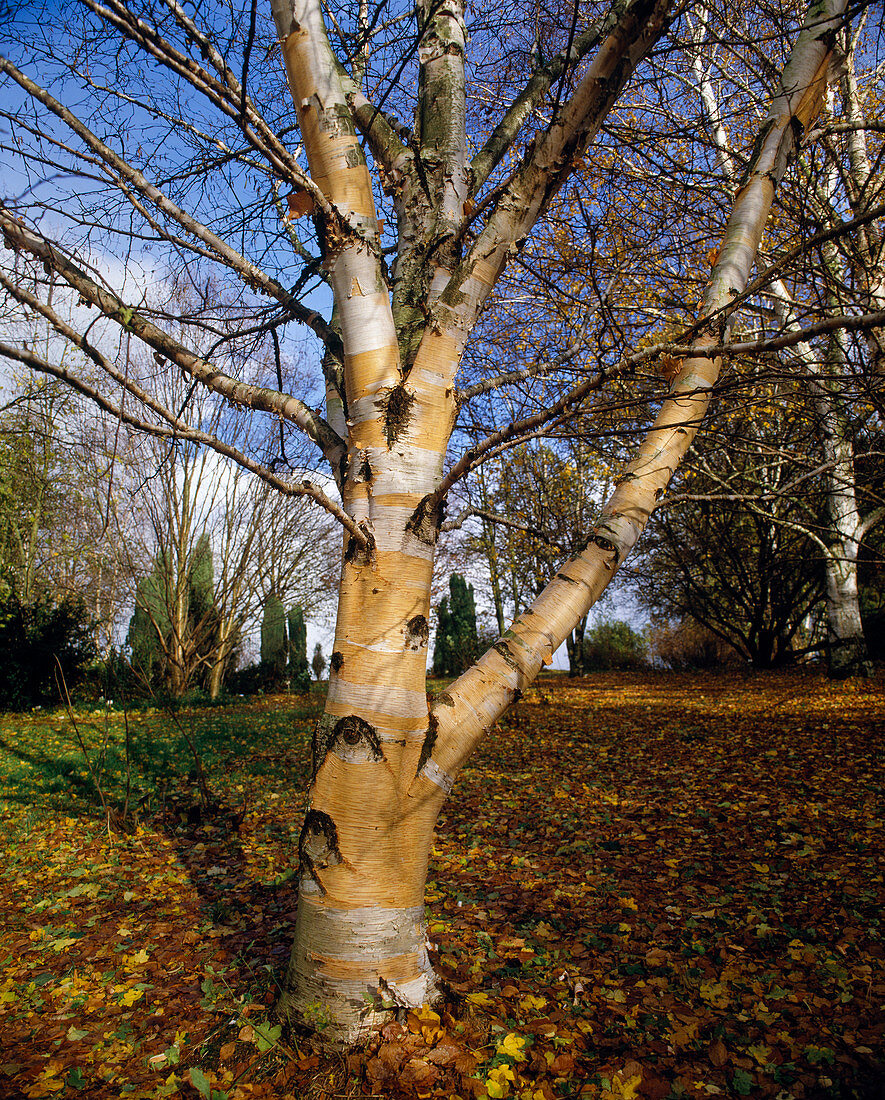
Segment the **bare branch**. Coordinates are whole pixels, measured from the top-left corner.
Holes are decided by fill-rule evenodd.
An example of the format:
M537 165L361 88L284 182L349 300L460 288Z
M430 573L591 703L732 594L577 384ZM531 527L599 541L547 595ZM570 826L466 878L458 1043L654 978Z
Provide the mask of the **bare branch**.
M235 404L279 415L295 424L317 444L337 473L344 451L344 443L322 417L297 398L237 380L223 373L124 303L116 294L100 285L72 262L59 248L22 225L4 208L0 207L0 223L8 248L29 253L57 272L87 302L99 308L102 314L173 362L196 380Z
M63 121L118 177L155 205L157 209L202 242L220 259L239 275L246 285L275 297L292 317L309 326L322 341L327 341L330 337L326 324L316 311L305 308L283 287L254 264L246 259L207 227L174 203L138 170L134 168L95 135L63 105L6 59L0 56L0 73L6 72L30 95ZM310 180L306 185L321 206L328 207L319 188Z

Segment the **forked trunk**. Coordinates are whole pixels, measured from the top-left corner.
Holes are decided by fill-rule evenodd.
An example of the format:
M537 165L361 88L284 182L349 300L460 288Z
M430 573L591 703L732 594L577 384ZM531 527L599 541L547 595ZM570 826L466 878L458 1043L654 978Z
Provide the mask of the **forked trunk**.
M771 201L797 133L808 125L821 98L832 34L831 20L844 0L817 0L750 161L702 307L704 316L717 316L698 337L638 456L621 479L586 547L571 559L495 645L427 709L425 677L432 562L444 494L443 463L456 412L454 378L469 333L507 260L542 212L570 164L594 135L631 72L667 26L668 3L615 4L613 27L554 125L544 132L462 263L449 246L436 248L420 326L404 298L396 299L399 334L383 267L371 182L353 120L363 101L331 53L317 0L274 0L274 11L313 180L322 194L328 269L342 334L344 393L326 376L346 413L346 461L338 471L343 505L353 523L346 542L326 710L315 735L310 803L299 842L300 876L296 938L279 1010L286 1019L319 1028L325 1039L345 1044L358 1040L394 1006L420 1005L438 995L424 940L424 885L435 820L462 766L499 717L523 692L600 595L633 546L700 425L721 362L708 351L726 335L728 308L747 282ZM415 149L399 146L372 111L367 116L392 185L400 190L400 244L414 257L438 232L446 242L466 210L459 119L421 133L421 154L432 168L439 207L428 224L415 188L396 180L411 173ZM432 7L427 42L422 42L422 85L451 111L463 111L460 4L454 2Z

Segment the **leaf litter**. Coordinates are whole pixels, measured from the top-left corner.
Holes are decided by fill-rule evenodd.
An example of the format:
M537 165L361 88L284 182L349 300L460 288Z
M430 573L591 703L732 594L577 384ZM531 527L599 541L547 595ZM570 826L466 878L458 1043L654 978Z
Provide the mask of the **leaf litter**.
M136 792L140 817L125 829L105 816L63 716L6 716L0 722L4 855L0 880L0 1097L204 1097L209 1100L249 1097L515 1097L519 1099L754 1096L793 1100L880 1097L883 1089L883 776L880 751L885 695L882 682L833 684L808 671L747 676L609 673L574 681L545 677L530 691L466 768L440 820L427 888L431 953L447 990L443 1004L398 1015L358 1053L329 1054L306 1038L285 1035L271 1014L293 927L297 837L309 771L309 734L320 700L277 698L185 715L213 793L210 805L198 790L186 747L161 712L131 715L129 778L119 755L106 761L107 796L125 784ZM122 736L119 715L77 716L82 729L112 749Z

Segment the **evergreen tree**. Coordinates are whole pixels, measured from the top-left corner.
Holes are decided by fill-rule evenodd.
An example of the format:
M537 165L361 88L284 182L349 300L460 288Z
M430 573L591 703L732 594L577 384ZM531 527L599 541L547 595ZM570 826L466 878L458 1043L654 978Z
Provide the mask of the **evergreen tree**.
M284 684L288 653L286 613L282 602L273 592L265 601L261 630L260 654L269 690L281 690Z
M444 597L441 601L437 613L437 629L432 670L435 676L449 676L452 662L452 624L448 606L448 598Z
M315 678L319 683L326 665L326 661L322 651L321 643L316 643L312 660L312 666Z
M289 681L291 691L299 693L309 691L311 679L307 656L306 626L301 605L294 605L289 609L288 616Z
M185 611L177 628L173 631L176 586L171 560L164 550L157 554L151 574L138 583L135 609L130 622L126 643L131 647L131 664L141 680L147 685L164 688L178 694L193 685L195 678L205 687L206 673L211 668L218 641L219 621L214 588L214 560L208 536L204 533L197 541L186 563ZM173 666L178 663L178 677L173 676Z
M189 565L188 576L189 598L189 617L194 624L198 625L211 616L215 606L214 579L214 561L208 535L204 533L199 537L194 548Z
M467 584L462 575L455 573L450 578L449 586L450 592L449 597L444 597L439 606L437 633L434 651L433 674L439 676L457 676L475 660L478 649L475 602L473 586Z
M451 576L450 582L452 633L454 641L453 664L452 674L458 675L474 662L478 654L478 642L476 620L476 611L473 585L467 584L463 576L456 573Z
M207 686L208 676L217 654L220 626L220 617L216 603L214 573L214 559L208 535L204 532L196 542L188 566L188 627L189 639L199 662L201 686Z
M164 658L163 639L169 634L170 620L167 603L165 578L162 557L158 554L151 574L139 581L136 594L135 609L131 619L127 636L127 643L131 649L131 664L134 671L145 684L152 685L163 675Z

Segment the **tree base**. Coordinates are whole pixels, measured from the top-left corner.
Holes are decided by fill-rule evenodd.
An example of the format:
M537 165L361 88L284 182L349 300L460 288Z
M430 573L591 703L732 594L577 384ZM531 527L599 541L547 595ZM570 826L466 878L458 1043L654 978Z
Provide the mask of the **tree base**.
M828 649L827 656L827 663L828 675L831 679L840 680L852 677L867 678L873 677L874 671L873 664L869 657L865 642L850 642L832 643Z
M437 1000L441 994L427 951L423 906L396 909L379 907L332 908L320 894L310 894L310 880L304 880L300 894L294 946L287 971L285 987L275 1011L289 1026L306 1028L315 1033L324 1046L342 1048L358 1045L390 1019L398 1008L414 1008Z

